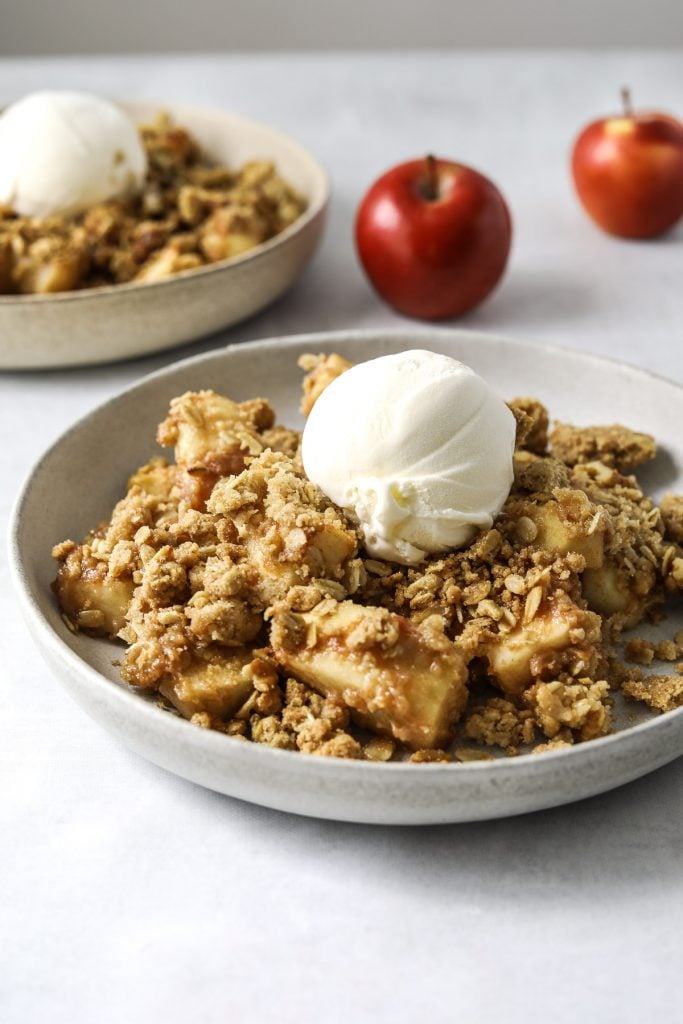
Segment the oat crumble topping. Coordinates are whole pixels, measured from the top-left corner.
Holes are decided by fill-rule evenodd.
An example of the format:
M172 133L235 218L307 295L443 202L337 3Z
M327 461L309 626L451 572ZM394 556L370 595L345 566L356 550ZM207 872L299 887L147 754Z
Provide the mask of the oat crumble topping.
M683 497L668 495L659 508L624 471L655 455L653 439L620 426L579 428L559 423L550 433L548 411L533 398L510 401L518 423L514 486L498 518L463 550L432 556L412 567L366 557L357 523L307 479L300 460L300 433L277 424L275 412L265 398L238 403L209 389L176 397L158 431L159 444L175 449L172 461L158 455L135 472L108 522L95 527L80 544L68 538L52 550L60 566L54 587L68 628L95 636L117 637L126 644L120 671L128 685L156 692L164 705L196 724L239 739L311 754L382 762L408 757L411 763L457 763L491 758L492 747L512 756L529 749L539 753L589 741L610 731L614 690L661 713L683 705L682 661L671 675L646 675L636 666L683 658L683 631L657 643L631 636L619 658L621 633L659 615L663 602L683 590ZM302 408L309 412L323 388L352 365L340 355L307 355L300 360L304 376Z
M550 446L554 455L570 466L590 462L599 461L606 465L623 471L635 468L652 459L656 453L656 444L653 436L635 432L619 424L606 426L579 427L557 422L550 436Z

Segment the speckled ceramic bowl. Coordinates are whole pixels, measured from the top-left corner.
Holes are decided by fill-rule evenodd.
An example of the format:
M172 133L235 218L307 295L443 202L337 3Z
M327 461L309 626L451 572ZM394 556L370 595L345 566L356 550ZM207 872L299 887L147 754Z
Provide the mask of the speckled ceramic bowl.
M147 354L176 346L235 324L269 305L293 284L311 259L322 233L329 194L328 176L312 155L293 140L273 129L233 114L183 105L147 102L121 104L138 124L148 121L162 108L178 123L190 129L209 156L236 168L251 159L273 159L279 173L307 199L309 205L303 215L281 234L238 257L152 283L132 283L43 296L0 296L0 369L25 369L101 363Z
M155 429L172 397L186 390L211 386L239 400L263 394L274 402L281 421L296 426L301 373L295 363L302 352L338 351L356 361L417 346L443 352L467 362L506 397L530 393L547 402L556 416L579 423L621 421L657 435L664 451L641 477L651 492L683 487L683 442L678 425L683 417L683 388L636 369L585 354L467 332L406 330L402 332L341 332L244 344L184 361L148 377L88 415L58 440L34 468L17 501L12 524L11 564L18 593L33 636L57 678L92 717L136 751L162 767L222 793L283 810L328 818L363 822L409 824L464 821L511 815L574 801L626 783L683 754L683 709L655 718L635 704L621 710L614 735L565 750L478 763L436 765L382 764L317 758L255 745L202 729L165 712L121 682L113 662L121 647L67 631L49 586L56 572L49 553L53 544L67 537L81 537L92 524L106 518L132 470L153 454ZM81 488L63 486L66 479L87 481ZM680 618L667 624L669 632L681 626Z

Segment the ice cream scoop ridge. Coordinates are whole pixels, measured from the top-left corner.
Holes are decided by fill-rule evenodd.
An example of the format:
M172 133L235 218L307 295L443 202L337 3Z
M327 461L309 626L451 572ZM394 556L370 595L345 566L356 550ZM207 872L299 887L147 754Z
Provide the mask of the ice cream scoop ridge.
M469 542L477 529L490 527L508 495L513 479L512 458L515 436L515 419L508 407L474 371L450 357L422 350L413 350L360 363L332 382L319 398L310 414L303 436L302 457L307 475L337 504L358 516L368 552L377 557L415 565L429 554L457 548Z

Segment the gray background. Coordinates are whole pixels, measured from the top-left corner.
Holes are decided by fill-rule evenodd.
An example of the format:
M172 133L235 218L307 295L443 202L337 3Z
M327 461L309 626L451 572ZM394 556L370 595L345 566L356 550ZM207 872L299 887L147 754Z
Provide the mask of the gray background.
M257 51L311 49L352 49L550 46L597 48L611 46L654 46L673 47L683 45L683 3L679 0L479 0L413 0L406 2L381 0L338 0L334 4L321 0L251 0L247 3L233 3L222 0L137 0L133 3L95 0L0 0L0 55L157 52L170 51Z

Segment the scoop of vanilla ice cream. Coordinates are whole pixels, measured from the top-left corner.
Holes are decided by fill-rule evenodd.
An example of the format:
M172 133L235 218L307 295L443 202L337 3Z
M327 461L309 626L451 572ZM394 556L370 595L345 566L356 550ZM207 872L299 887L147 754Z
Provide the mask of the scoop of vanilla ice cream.
M43 218L55 214L73 213L142 185L146 171L146 156L136 127L127 115L113 103L91 95L74 92L41 91L29 95L6 109L0 116L0 202L8 205L19 215Z
M512 460L516 429L515 418L507 406L472 369L449 357L428 351L413 350L360 363L334 380L316 401L303 432L302 455L306 475L336 504L354 512L360 521L367 551L373 556L413 565L433 553L464 546L479 528L489 527L507 497L514 477Z

